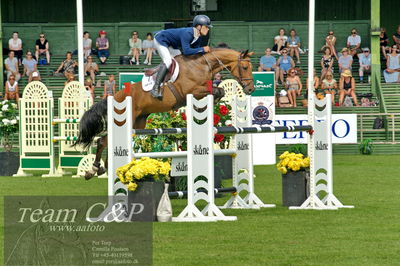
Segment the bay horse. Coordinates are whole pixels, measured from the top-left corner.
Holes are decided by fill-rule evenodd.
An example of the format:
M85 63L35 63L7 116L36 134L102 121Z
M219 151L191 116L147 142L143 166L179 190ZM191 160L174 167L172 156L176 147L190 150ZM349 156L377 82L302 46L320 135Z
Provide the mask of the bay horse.
M150 92L145 92L142 88L141 82L134 83L131 88L118 91L114 96L116 101L121 102L128 96L132 96L133 122L134 129L143 129L146 125L147 118L151 113L166 112L185 105L186 94L193 94L195 98L200 99L211 93L208 87L208 81L213 79L214 75L223 70L228 70L237 80L243 88L244 92L249 95L254 91L254 84L252 72L252 66L250 58L254 53L247 50L243 52L239 52L231 49L221 48L213 48L209 53L187 56L179 55L174 58L179 64L180 71L177 80L173 83L168 83L163 85L163 98L161 101L151 96ZM82 145L88 149L96 136L106 131L107 111L107 98L93 105L89 110L85 112L80 121L80 125L79 134L77 140L73 145ZM107 136L105 135L98 139L97 144L96 158L91 171L86 172L85 178L90 179L96 174L101 175L106 171L107 165L107 159L105 168L100 166L100 161L102 153L107 144Z

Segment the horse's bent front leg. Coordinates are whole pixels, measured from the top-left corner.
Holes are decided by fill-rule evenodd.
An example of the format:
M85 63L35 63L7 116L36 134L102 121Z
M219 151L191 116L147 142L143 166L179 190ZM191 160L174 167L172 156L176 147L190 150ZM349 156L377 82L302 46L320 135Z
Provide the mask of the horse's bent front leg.
M101 136L97 141L96 151L96 155L95 160L92 166L92 170L86 171L85 175L85 179L87 180L91 179L97 172L98 176L99 176L105 173L106 171L105 167L102 167L100 164L102 153L105 147L107 147L107 143L108 141L107 136Z

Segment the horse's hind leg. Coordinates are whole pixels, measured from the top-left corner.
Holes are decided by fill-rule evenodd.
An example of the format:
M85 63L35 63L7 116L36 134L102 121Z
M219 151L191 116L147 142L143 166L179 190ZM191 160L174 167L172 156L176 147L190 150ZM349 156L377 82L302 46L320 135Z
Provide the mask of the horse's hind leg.
M107 136L102 136L104 137L100 137L97 141L96 151L96 155L95 160L92 166L92 170L86 171L85 175L85 179L88 180L92 178L97 172L98 176L106 172L105 168L100 165L100 161L101 159L102 153L105 147L107 147Z
M102 136L104 137L100 138L101 142L101 146L99 149L98 147L98 152L96 153L96 157L95 162L97 161L99 162L99 166L97 171L97 175L100 176L106 172L108 167L108 156L106 156L105 164L104 167L100 165L101 156L103 151L108 145L108 140L107 136ZM99 145L97 146L99 147Z

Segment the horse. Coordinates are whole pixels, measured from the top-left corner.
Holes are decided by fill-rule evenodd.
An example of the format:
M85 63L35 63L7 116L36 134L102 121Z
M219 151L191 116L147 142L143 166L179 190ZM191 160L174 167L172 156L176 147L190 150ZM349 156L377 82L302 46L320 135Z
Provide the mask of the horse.
M133 127L136 129L143 129L146 125L147 118L151 113L166 112L185 105L186 94L193 94L196 99L200 99L211 93L207 82L213 79L214 75L223 70L228 70L236 79L243 88L244 93L250 95L254 90L254 83L250 58L254 53L247 50L240 52L231 49L221 48L213 48L209 53L187 56L180 55L175 57L180 69L178 77L174 83L164 83L162 87L163 93L163 99L159 100L151 96L150 92L145 92L140 81L129 87L119 91L113 96L116 101L121 102L128 96L132 96ZM97 135L103 134L97 141L96 157L91 170L86 172L85 179L91 179L96 173L99 175L105 173L107 166L107 159L104 167L100 166L101 155L105 147L107 147L107 136L104 134L106 130L107 112L107 98L93 105L89 110L85 112L80 121L80 125L78 137L76 141L73 145L83 145L84 148L88 149Z

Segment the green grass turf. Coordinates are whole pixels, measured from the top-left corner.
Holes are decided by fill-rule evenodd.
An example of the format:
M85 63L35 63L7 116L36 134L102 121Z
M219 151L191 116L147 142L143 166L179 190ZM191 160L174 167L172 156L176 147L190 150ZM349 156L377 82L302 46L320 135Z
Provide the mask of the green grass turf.
M400 264L400 155L385 156L338 155L334 157L335 195L345 204L354 204L356 209L343 209L335 211L293 211L281 206L281 177L273 166L258 166L254 169L257 176L255 182L257 194L267 203L276 203L278 208L257 210L226 210L224 214L237 216L239 221L231 222L199 223L154 223L154 265L396 265ZM106 195L106 180L94 179L88 182L80 179L27 177L23 178L0 177L1 195ZM184 206L185 200L173 200L174 213L176 216ZM1 220L0 233L0 244L1 250L3 245L3 220ZM228 196L215 200L221 205ZM0 217L3 217L3 206L1 198ZM224 184L229 187L229 181ZM0 261L4 255L1 252Z

